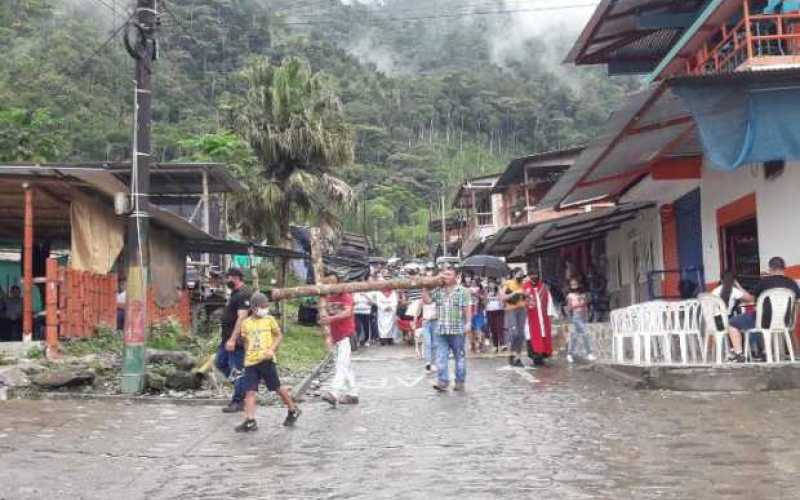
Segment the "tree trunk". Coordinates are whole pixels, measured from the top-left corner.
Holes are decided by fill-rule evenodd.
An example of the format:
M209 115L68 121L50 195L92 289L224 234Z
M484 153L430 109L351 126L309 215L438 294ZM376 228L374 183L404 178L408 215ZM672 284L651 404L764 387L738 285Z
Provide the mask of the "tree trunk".
M424 289L439 288L445 286L444 278L440 276L434 277L424 277L379 281L350 282L333 285L312 285L290 288L283 288L273 289L268 292L271 300L286 300L300 297L321 296L343 293L353 293L384 290L389 289L395 290L408 289Z

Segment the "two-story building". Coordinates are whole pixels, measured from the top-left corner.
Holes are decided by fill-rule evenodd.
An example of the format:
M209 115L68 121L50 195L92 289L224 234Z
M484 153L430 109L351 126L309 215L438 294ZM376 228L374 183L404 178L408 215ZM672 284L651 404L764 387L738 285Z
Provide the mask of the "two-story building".
M673 297L701 290L717 282L725 269L737 273L744 284L751 283L766 269L766 262L776 254L786 259L791 277L800 278L800 242L792 230L794 195L800 185L800 128L794 125L800 102L800 1L711 0L707 1L606 0L601 3L571 51L567 61L580 65L605 64L611 74L647 74L647 88L627 99L612 115L603 133L587 146L570 170L550 190L539 205L556 211L606 203L613 207L583 215L583 225L574 226L573 234L605 241L604 265L614 306L660 297ZM575 236L552 240L570 219L531 228L522 245L510 257L535 262L545 254L574 244ZM609 222L609 214L626 211Z

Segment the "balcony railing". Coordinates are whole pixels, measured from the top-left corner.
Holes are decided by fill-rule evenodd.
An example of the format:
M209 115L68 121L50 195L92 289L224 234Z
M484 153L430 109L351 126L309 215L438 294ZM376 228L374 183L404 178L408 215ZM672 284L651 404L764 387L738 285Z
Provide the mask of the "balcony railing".
M743 18L731 28L724 25L716 36L710 38L721 40L712 47L705 46L696 56L687 61L687 72L695 75L730 72L749 67L790 64L800 64L800 11L777 14L749 14L748 9L748 2L744 2Z

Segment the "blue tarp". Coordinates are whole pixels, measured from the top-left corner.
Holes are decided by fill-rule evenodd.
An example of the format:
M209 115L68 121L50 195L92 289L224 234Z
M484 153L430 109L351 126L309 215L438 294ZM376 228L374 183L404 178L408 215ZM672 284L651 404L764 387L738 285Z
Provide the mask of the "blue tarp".
M729 171L745 165L776 160L800 160L800 127L797 122L800 115L800 86L770 83L732 81L721 85L675 85L673 89L684 101L695 120L706 156L711 160L711 166L718 169Z

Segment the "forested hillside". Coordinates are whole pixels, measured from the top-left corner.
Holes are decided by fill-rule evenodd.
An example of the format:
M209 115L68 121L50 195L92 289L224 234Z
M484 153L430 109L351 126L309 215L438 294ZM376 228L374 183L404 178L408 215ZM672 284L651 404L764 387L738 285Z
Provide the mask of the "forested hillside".
M373 4L327 0L170 0L162 3L159 55L154 82L154 139L159 159L212 157L239 162L248 154L225 129L229 124L226 104L237 90L235 75L248 60L264 56L276 61L290 55L306 58L314 70L322 70L332 76L357 139L355 164L340 173L359 193L359 211L366 207L369 233L378 231L384 250L412 254L426 249L428 207L442 189L450 195L465 176L498 171L514 156L580 144L595 134L616 102L638 84L635 80L611 80L599 71L558 66L577 33L579 23L567 23L574 11L561 2L542 0L388 0ZM126 0L16 0L0 3L0 46L5 57L0 69L0 161L115 160L128 158L131 129L132 63L120 43L131 4ZM363 229L360 211L345 221L352 229ZM538 10L555 5L563 5L557 10ZM208 148L210 142L224 147Z

